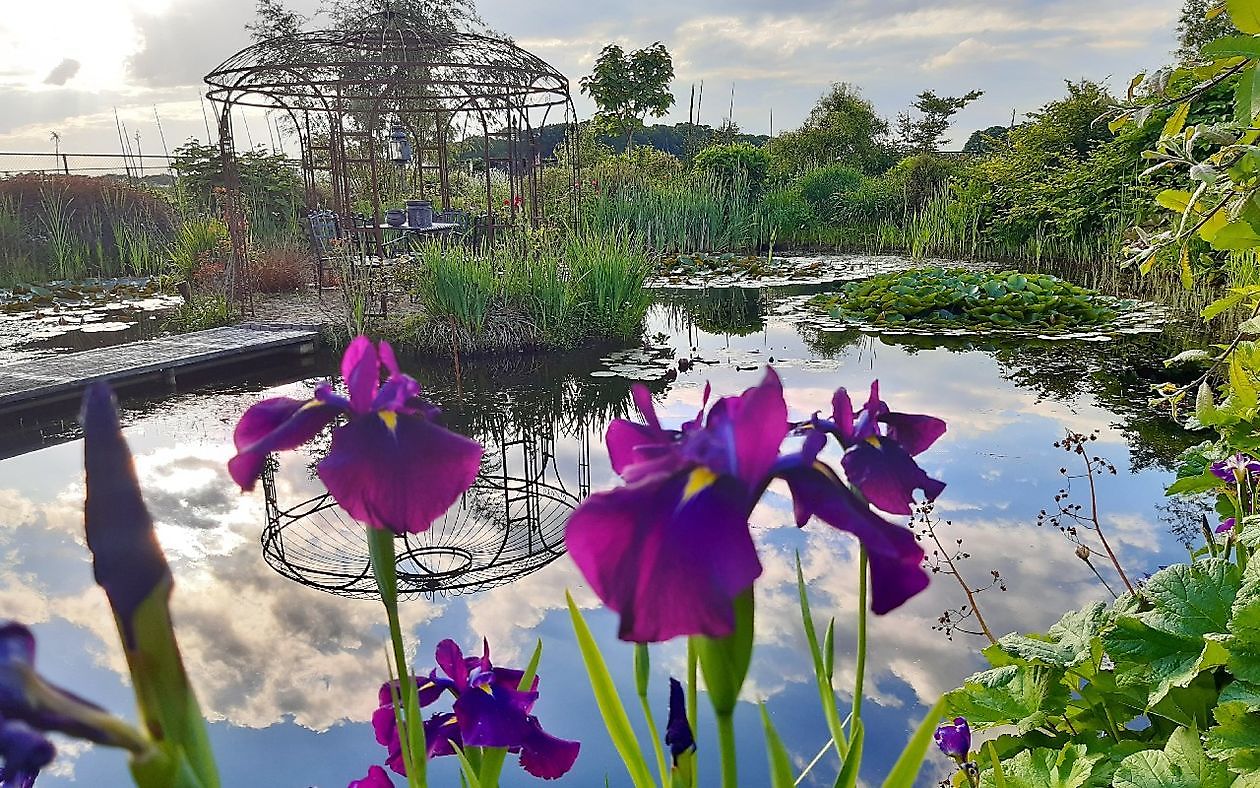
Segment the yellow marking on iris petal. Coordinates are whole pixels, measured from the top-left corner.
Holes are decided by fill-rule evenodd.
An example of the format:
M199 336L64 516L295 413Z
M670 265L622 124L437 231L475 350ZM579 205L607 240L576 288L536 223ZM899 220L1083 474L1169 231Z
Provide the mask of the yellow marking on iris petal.
M691 471L688 478L687 484L683 492L682 501L687 501L705 489L716 481L717 475L706 467L700 466Z
M489 684L482 684L479 688L483 690L487 694L493 694L491 688Z
M379 411L377 415L391 432L396 431L398 417L396 412L391 411Z
M302 411L317 407L323 404L323 402L317 399L312 399L303 404L299 409L299 411Z
M442 724L444 725L450 725L457 724L458 720L453 715Z
M434 681L426 681L424 684L418 687L418 690L423 691L427 690L434 686Z
M866 439L868 443L876 448L880 448L880 442L877 436L872 435Z

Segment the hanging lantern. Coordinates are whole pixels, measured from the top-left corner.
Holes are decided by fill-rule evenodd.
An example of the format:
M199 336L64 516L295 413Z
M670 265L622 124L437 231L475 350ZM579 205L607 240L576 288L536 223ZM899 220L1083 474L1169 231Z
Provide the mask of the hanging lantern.
M389 154L392 161L400 165L406 165L412 161L412 149L405 130L402 126L394 125L391 129L388 142Z

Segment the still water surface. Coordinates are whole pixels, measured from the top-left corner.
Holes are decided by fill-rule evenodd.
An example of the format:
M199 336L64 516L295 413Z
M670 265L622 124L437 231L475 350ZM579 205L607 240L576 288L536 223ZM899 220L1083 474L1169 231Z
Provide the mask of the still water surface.
M600 438L608 420L628 411L630 378L650 378L663 421L676 423L695 415L707 380L720 395L756 384L770 359L782 377L792 418L827 409L832 391L842 385L863 392L874 377L893 409L942 416L950 429L919 462L948 485L936 509L972 556L964 565L976 584L999 569L1010 590L984 593L982 605L995 632L1045 629L1069 609L1106 594L1058 531L1035 523L1063 483L1058 471L1070 458L1050 445L1067 429L1099 433L1095 448L1121 471L1101 482L1099 507L1126 569L1140 575L1185 555L1158 505L1173 456L1195 440L1146 410L1144 385L1164 374L1159 361L1176 350L1174 340L1156 335L1118 337L1109 342L1005 343L968 338L880 337L802 328L778 306L782 293L733 290L667 295L649 317L655 351L464 362L458 388L449 362L404 362L444 411L448 425L486 441L511 471L516 452L532 452L527 471L572 494L614 482ZM342 786L384 759L368 722L385 668L386 631L378 602L334 597L280 576L261 557L264 495L236 493L225 471L236 416L261 396L304 396L336 366L327 358L319 369L292 374L288 380L247 380L154 400L124 401L126 434L176 579L174 606L181 646L211 730L226 786ZM40 448L0 460L0 616L31 622L39 639L38 666L47 676L111 709L131 714L133 702L105 598L93 584L81 532L81 443L56 429ZM522 666L537 639L544 645L538 715L550 733L583 741L582 753L564 785L629 784L598 719L564 608L564 589L571 589L586 613L628 703L633 699L630 648L615 641L615 617L600 610L567 556L513 582L473 594L416 598L402 606L424 666L440 638L453 637L468 650L487 637L497 664ZM757 587L757 649L744 697L765 702L799 767L827 743L795 601L793 554L800 550L817 618L837 617L837 688L844 703L851 683L856 597L854 541L818 523L795 529L785 489L773 487L752 517L765 571ZM939 576L930 589L891 615L872 621L865 713L868 738L864 778L877 784L927 706L980 666L974 637L947 639L932 627L943 610L961 605L961 591ZM124 757L62 740L57 761L39 785L127 786ZM283 455L275 484L280 505L295 504L321 492L308 467L317 458L300 452ZM765 759L756 707L748 703L737 716L743 784L765 784ZM663 720L667 675L685 676L685 648L680 642L653 648L653 690ZM714 728L702 697L700 743L703 784L715 784ZM662 378L671 351L703 360L673 380ZM431 765L434 786L458 785L455 758ZM533 784L511 761L503 784ZM934 754L923 783L949 771Z

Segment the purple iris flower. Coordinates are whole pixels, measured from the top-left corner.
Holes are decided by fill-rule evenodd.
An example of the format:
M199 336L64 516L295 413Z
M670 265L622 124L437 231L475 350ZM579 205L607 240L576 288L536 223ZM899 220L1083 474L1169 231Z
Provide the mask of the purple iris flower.
M1222 521L1215 530L1216 534L1226 533L1234 529L1236 522L1235 518L1231 517Z
M719 399L705 418L703 412L677 430L662 429L646 389L637 385L632 392L645 424L616 419L608 428L606 440L613 468L627 484L589 496L571 516L565 533L568 550L590 585L606 606L621 614L619 638L637 642L657 642L681 635L729 636L734 624L733 599L751 586L762 571L747 523L754 505L773 477L785 479L791 491L798 526L815 517L859 537L869 553L872 581L872 610L878 614L890 612L927 586L929 578L920 565L924 554L911 531L884 520L870 505L894 514L909 514L916 489L934 500L945 485L927 476L913 459L945 432L945 422L930 416L894 412L880 399L876 382L866 405L856 415L844 388L835 392L832 420L815 419L800 426L807 436L799 452L779 457L779 446L790 430L780 380L770 367L762 382L739 396ZM833 435L846 451L841 461L848 484L817 457Z
M885 512L902 515L910 515L915 490L921 490L928 500L934 500L944 489L944 483L930 478L912 459L931 446L946 430L945 421L932 416L894 412L880 399L878 381L871 384L868 400L860 411L855 413L847 391L842 387L832 396L833 415L831 421L815 420L814 426L835 436L846 451L841 463L849 482L860 490L867 501Z
M361 335L352 341L342 357L341 372L350 397L338 396L329 384L321 384L309 402L283 397L259 401L245 412L235 429L234 440L238 453L228 463L230 475L243 490L251 490L262 472L268 453L295 448L311 440L339 416L347 416L347 422L334 429L329 453L317 466L317 474L342 509L359 521L400 534L423 532L464 493L476 478L483 449L480 444L435 424L439 409L420 397L421 389L415 379L401 373L389 343L375 344ZM382 371L389 377L381 384Z
M53 744L39 732L20 721L0 719L0 788L32 788L39 771L53 761L56 752Z
M627 482L624 486L590 495L573 513L566 527L566 543L571 556L601 601L620 615L619 638L636 642L659 642L681 635L729 636L734 627L734 598L749 589L763 570L747 522L788 429L781 384L773 369L768 369L762 382L739 396L719 399L704 417L703 411L679 430L662 429L646 387L636 386L632 393L646 424L617 419L608 426L606 441L613 469Z
M383 768L377 765L372 765L364 778L353 780L348 784L347 788L395 788L391 779Z
M35 638L28 628L17 622L0 624L0 719L5 725L20 722L40 732L54 731L106 745L126 748L134 752L144 751L148 745L139 739L136 733L99 707L44 680L34 669L36 647Z
M966 760L971 748L971 732L967 720L959 716L951 722L944 722L939 725L934 734L934 738L942 753L959 763Z
M437 713L424 722L426 748L430 758L455 753L455 747L485 747L502 748L519 755L522 767L531 775L544 779L556 779L568 772L576 760L580 746L578 742L563 740L547 734L531 711L538 696L539 678L535 676L528 690L519 690L524 671L496 667L491 663L488 644L483 639L483 654L479 657L464 657L456 643L448 639L438 643L436 654L437 667L426 677L416 677L419 707L424 708L436 702L448 690L455 698L451 712ZM399 774L405 774L393 701L398 682L382 685L379 698L381 704L372 717L377 740L389 749L388 766Z
M1239 453L1210 465L1210 472L1224 481L1231 483L1241 483L1249 476L1260 476L1260 463L1248 455Z
M683 688L679 681L670 677L670 690L669 713L665 736L665 743L669 746L674 766L678 765L679 758L686 752L694 752L696 748L694 737L687 716Z

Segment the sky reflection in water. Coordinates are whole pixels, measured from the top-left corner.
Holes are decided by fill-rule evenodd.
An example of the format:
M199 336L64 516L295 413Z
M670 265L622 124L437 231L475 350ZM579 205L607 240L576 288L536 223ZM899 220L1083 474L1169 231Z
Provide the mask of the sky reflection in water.
M1183 555L1155 508L1170 474L1159 466L1189 440L1146 413L1134 369L1157 364L1164 347L1148 336L1106 343L1012 348L870 338L854 333L803 336L782 319L767 318L755 295L688 296L654 312L649 333L664 332L681 356L692 346L708 361L670 383L655 383L662 420L675 423L695 415L706 379L718 394L736 393L760 379L757 367L774 357L793 419L827 407L837 385L864 392L874 376L894 409L942 416L950 430L920 461L927 472L949 484L937 507L973 555L966 568L977 583L999 568L1011 589L981 597L994 631L1044 629L1067 610L1105 593L1057 530L1034 526L1062 483L1057 471L1069 458L1051 445L1066 428L1101 433L1095 447L1122 471L1101 483L1101 508L1123 563L1139 575ZM226 474L232 423L260 395L309 393L314 381L179 396L125 412L143 487L177 579L174 606L180 641L211 727L226 786L342 786L385 757L367 724L384 671L386 636L378 603L336 598L282 579L262 561L258 539L264 520L262 495L239 496ZM93 584L81 532L81 445L76 439L0 462L0 552L8 569L0 578L0 612L33 624L40 641L39 666L48 676L118 712L134 708L104 595ZM488 636L498 665L524 663L536 637L544 640L539 718L558 736L583 740L582 754L565 784L627 783L599 721L563 609L563 589L573 589L630 700L631 650L614 642L615 617L599 610L567 556L510 585L467 596L415 600L403 606L425 666L437 641L450 636L468 647ZM785 489L773 487L752 517L765 571L757 589L757 650L744 697L766 701L799 767L826 742L796 609L793 556L800 549L817 618L837 617L837 684L842 697L851 683L856 596L856 542L817 523L795 530ZM582 440L590 440L592 488L608 487L613 478L600 438L607 420L628 408L628 380L589 376L599 359L576 357L465 364L463 400L453 391L448 365L404 364L446 410L449 426L474 434L485 428L485 414L511 412L516 431L555 431L556 468L574 490ZM939 576L928 591L872 625L866 778L878 782L926 705L980 666L966 635L952 644L931 628L944 608L959 606L961 593ZM60 758L39 785L127 785L123 756L62 741ZM750 785L761 781L766 770L759 723L752 705L739 714L741 771ZM320 492L307 467L309 455L287 454L276 481L281 501L297 502ZM653 690L661 721L667 708L666 676L686 674L682 642L654 649ZM701 767L715 773L712 722L702 698ZM457 785L452 758L432 770L434 785ZM515 766L505 770L505 785L532 784ZM925 772L948 770L938 759Z

